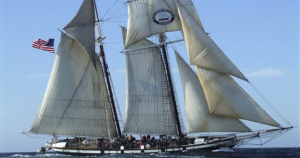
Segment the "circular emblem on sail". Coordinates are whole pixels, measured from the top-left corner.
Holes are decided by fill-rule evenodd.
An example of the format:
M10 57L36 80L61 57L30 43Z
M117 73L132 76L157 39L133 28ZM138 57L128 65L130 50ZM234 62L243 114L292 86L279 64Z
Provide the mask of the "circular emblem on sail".
M157 11L153 14L153 18L152 16L154 22L157 24L161 25L165 25L169 24L174 21L174 14L170 11L166 9L161 9Z

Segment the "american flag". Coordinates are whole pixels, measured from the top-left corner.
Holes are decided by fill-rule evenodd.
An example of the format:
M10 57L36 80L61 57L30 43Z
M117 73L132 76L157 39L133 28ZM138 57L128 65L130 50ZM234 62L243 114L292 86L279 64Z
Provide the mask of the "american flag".
M32 47L46 51L48 51L52 53L54 53L54 39L50 39L47 41L45 41L41 39L36 39L38 40L34 41Z

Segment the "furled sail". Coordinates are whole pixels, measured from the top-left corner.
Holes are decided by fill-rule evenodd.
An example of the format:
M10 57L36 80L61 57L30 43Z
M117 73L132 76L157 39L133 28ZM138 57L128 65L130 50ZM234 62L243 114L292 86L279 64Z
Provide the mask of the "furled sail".
M158 47L153 47L151 48L147 48L134 51L129 51L125 53L127 78L126 91L126 100L125 117L124 132L128 133L145 134L161 134L176 135L177 133L173 107L171 103L171 98L168 90L164 65L163 65L160 51ZM147 40L142 40L128 47L131 50L147 46L153 45L155 44ZM125 28L123 28L123 32L126 32Z
M64 30L68 33L80 44L81 44L88 54L92 62L96 69L96 61L95 61L97 57L95 55L95 28L94 30L95 24L95 14L93 2L92 0L84 0L80 8L77 13L74 17L69 23L69 24L64 27Z
M194 19L199 17L192 16L188 11L191 9L183 5L179 2L177 3L178 7L178 11L182 26L182 31L187 48L188 52L189 60L190 63L197 66L219 72L235 76L246 81L248 81L246 78L236 67L221 50L207 34L199 23L200 19Z
M172 0L140 0L136 1L133 1L128 4L128 28L126 40L125 44L125 48L141 40L153 35L166 32L180 30L181 25L180 22L177 10L176 1ZM190 0L179 0L183 5L189 8L189 12L195 19L199 19L195 8ZM200 19L198 22L201 25Z
M197 73L204 91L209 108L210 113L215 115L226 116L252 121L264 124L277 127L282 127L278 123L273 120L249 95L233 80L233 78L228 75L213 71L203 68L197 67Z
M205 132L247 132L251 131L246 125L239 120L235 118L210 114L205 96L202 87L198 78L194 71L190 67L180 56L177 52L175 52L182 85L185 101L186 112L188 133Z
M101 69L99 59L95 60L98 72L94 67L85 49L73 39L62 33L54 65L48 85L42 104L36 117L33 125L30 131L36 133L63 135L83 136L106 137L116 137L116 132L112 112L108 98L106 88Z

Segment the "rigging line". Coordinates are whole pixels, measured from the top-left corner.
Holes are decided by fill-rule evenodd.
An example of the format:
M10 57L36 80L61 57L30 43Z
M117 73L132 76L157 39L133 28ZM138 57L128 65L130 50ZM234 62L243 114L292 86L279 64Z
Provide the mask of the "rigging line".
M124 22L124 23L128 21L101 21L104 22Z
M110 14L109 16L108 14L108 18L110 16L116 15L115 14L124 8L128 6L125 6L127 5L123 6ZM104 17L103 15L102 20ZM127 13L126 14L127 16Z
M106 48L110 48L112 50L116 51L118 54L120 51L114 48L107 45L105 45Z
M109 44L120 43L124 43L122 42L103 42L104 46L105 44Z
M109 20L118 18L123 16L127 16L127 14L121 14L123 15L119 15L114 17L103 19L103 18L100 20L104 22Z
M133 1L131 2L138 3L142 4L149 8L154 9L153 5L148 5L150 4L139 1Z
M109 18L109 19L113 19L118 18L123 16L127 16L127 13L124 14L123 14L113 17Z
M266 100L265 101L272 109L284 122L291 126L293 125L276 109L274 105L272 105L272 104L259 90L249 81L250 84L255 90L262 98L262 99Z
M119 0L115 0L115 2L107 11L103 16L101 19L103 19L103 17L105 17L107 13L111 10L118 1Z
M284 134L290 130L286 130L288 131L281 131L276 134L268 140L267 141L263 143L263 145L278 137Z

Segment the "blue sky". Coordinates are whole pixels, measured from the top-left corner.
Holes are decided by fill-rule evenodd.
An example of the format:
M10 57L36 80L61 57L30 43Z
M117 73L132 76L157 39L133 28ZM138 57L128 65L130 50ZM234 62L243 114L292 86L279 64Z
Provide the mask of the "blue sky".
M267 0L261 1L241 0L194 0L200 18L205 29L216 43L249 80L254 85L259 89L287 120L295 126L299 126L299 4L298 0ZM0 20L1 86L1 109L0 152L35 151L52 137L35 139L16 132L21 131L29 131L35 116L42 101L50 75L55 56L56 55L30 47L33 41L39 38L46 40L50 38L55 38L55 48L57 48L60 34L57 28L62 29L74 16L82 1L78 0L53 0L49 1L31 0L0 0ZM118 101L122 112L125 108L125 60L124 55L120 53L123 49L123 45L119 25L126 26L127 9L122 0L117 1L107 0L102 4L97 0L98 10L101 18L105 13L116 2L113 8L105 15L104 19L111 18L102 25L103 35L107 37L104 46ZM263 147L299 147L299 127L268 143ZM179 74L173 51L170 49L169 53L173 76L183 117L185 117L184 102ZM236 81L276 120L284 126L286 126L259 96L250 85L242 81ZM182 43L174 44L183 57L187 60L186 46ZM253 130L271 128L252 123L246 122ZM179 33L172 33L170 39L181 38Z

